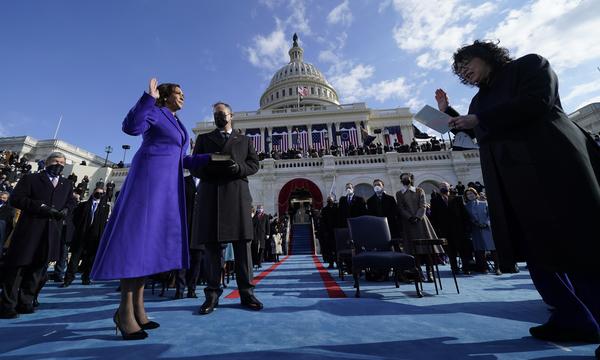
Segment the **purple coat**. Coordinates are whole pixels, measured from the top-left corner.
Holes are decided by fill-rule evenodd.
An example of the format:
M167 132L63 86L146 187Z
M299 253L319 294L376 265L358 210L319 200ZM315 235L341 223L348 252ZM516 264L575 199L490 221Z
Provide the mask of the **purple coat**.
M187 168L190 158L185 156L189 140L185 127L167 108L155 106L155 98L145 93L124 119L122 128L125 133L135 136L143 135L143 142L133 159L131 167L102 237L92 270L91 277L96 280L106 280L141 277L175 269L187 268L189 263L188 240L183 169L185 161ZM195 160L195 166L202 165L209 159L206 155Z

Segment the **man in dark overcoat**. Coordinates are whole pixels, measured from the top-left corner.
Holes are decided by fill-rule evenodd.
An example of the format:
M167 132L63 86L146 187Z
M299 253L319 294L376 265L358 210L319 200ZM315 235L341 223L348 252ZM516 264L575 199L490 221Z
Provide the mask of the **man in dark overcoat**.
M13 228L13 223L16 211L8 202L10 196L8 192L0 192L0 259L2 255L4 243L8 237L11 233Z
M336 245L335 241L334 230L337 226L338 218L338 207L331 195L327 199L326 205L321 209L319 225L319 242L321 249L321 253L323 257L323 261L329 264L328 268L333 268L333 265L337 258L336 253Z
M24 176L18 183L11 195L10 202L12 206L21 210L21 214L13 234L11 244L7 251L3 272L4 278L0 300L0 318L15 318L20 313L34 313L33 301L39 286L45 274L48 262L58 260L60 248L62 221L74 205L73 188L71 182L61 176L66 159L62 153L54 152L47 158L45 171Z
M216 129L210 133L198 135L193 153L222 153L224 158L230 155L230 159L214 158L206 167L192 171L192 174L200 179L195 205L192 236L192 248L205 247L205 266L207 281L205 292L206 299L200 308L199 314L210 314L218 304L218 299L222 292L220 285L221 272L223 268L223 251L226 243L232 243L234 248L236 280L242 305L254 310L261 310L263 305L254 295L253 275L250 245L253 238L252 218L250 213L252 200L248 183L248 177L256 173L259 167L259 161L253 145L249 138L234 130L231 121L233 115L230 106L224 103L216 103L213 108Z
M387 219L390 232L392 238L399 238L401 233L399 227L400 220L398 216L397 203L394 197L385 193L384 183L381 179L377 179L373 181L374 192L376 193L367 200L367 214L369 215L381 217L386 217Z
M62 287L68 287L73 281L78 270L82 273L81 279L83 285L90 285L90 274L100 240L102 236L110 214L110 205L108 204L104 189L99 187L95 189L89 200L80 203L75 209L73 213L73 221L75 228L75 235L71 244L71 255Z
M470 273L473 263L473 254L472 244L470 238L470 218L465 207L462 197L449 194L450 188L449 184L445 182L440 182L439 187L440 193L436 196L431 198L430 218L437 236L447 240L446 251L448 255L452 269L458 272L457 256L461 257L462 267L462 271L466 274Z
M251 247L252 251L253 262L254 266L261 268L263 257L268 254L266 248L267 244L267 240L270 234L270 226L268 216L264 214L264 209L262 205L257 205L256 213L252 219L253 225L254 234L252 243Z
M345 195L340 198L338 205L338 228L348 228L347 219L349 218L361 216L367 214L366 202L362 197L354 194L354 189L352 183L347 183L345 187Z

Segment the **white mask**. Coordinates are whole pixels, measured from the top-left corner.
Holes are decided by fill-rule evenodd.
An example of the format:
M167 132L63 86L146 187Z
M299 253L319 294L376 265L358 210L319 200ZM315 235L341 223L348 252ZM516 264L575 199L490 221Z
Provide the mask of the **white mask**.
M383 191L383 188L382 187L377 185L377 186L374 187L374 191L377 193L379 193Z
M470 201L472 201L476 199L476 198L475 194L470 193L467 195L467 199Z
M346 190L346 194L348 195L352 195L353 193L353 189L347 188Z

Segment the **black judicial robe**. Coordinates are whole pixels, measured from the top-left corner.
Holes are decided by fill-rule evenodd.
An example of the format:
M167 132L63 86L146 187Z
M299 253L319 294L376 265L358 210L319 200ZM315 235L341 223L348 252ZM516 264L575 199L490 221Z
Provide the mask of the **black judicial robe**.
M597 226L600 213L600 149L590 136L569 119L562 109L558 89L558 80L547 59L535 54L530 54L513 61L493 73L489 85L481 87L469 106L469 114L476 114L480 120L474 131L479 143L482 169L489 205L493 235L501 262L512 262L525 259L533 265L551 271L597 271L597 261L600 239Z

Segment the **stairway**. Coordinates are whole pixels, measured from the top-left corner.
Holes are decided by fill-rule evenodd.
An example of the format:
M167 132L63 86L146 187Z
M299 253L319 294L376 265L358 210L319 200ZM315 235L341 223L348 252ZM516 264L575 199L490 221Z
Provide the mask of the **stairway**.
M310 224L293 224L292 227L292 239L291 243L290 254L295 255L313 255L313 248L311 232L312 230Z

